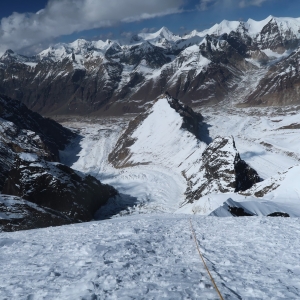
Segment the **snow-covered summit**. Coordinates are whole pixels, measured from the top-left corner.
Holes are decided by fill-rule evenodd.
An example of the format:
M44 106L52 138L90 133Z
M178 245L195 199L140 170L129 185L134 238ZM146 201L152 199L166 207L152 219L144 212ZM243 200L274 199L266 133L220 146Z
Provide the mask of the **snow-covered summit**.
M300 18L277 17L276 17L275 17L271 15L265 19L261 21L256 21L252 19L250 19L246 22L244 24L250 35L255 36L259 34L265 26L269 23L277 24L281 32L282 33L286 32L290 32L296 35L297 36L299 36L300 24Z
M171 107L168 96L162 96L154 103L153 107L144 114L136 118L129 126L127 131L120 138L114 150L110 156L114 165L120 167L124 167L132 165L147 164L153 164L162 165L168 168L176 169L180 172L186 168L196 159L200 156L206 147L206 144L202 142L184 126L184 119L176 109ZM131 143L130 147L126 146Z
M37 56L40 59L48 58L56 61L61 60L67 57L71 57L73 53L81 58L84 58L87 53L91 53L94 57L100 56L104 56L105 52L112 46L113 42L109 40L103 41L100 40L96 41L87 41L83 39L79 39L69 44L63 43L57 44L46 49L39 53Z
M254 20L249 18L246 22L240 21L232 21L224 20L221 22L216 24L210 28L202 31L193 30L190 34L184 36L184 39L188 39L195 36L204 37L207 35L213 35L220 36L225 33L228 34L233 31L237 31L240 28L245 28L250 37L255 37L260 34L263 29L268 23L272 22L278 26L282 34L289 32L294 34L299 37L300 33L299 34L300 26L300 18L275 17L270 15L270 16L263 20L259 21Z
M4 62L9 63L17 62L30 65L30 64L34 64L36 62L36 58L33 56L34 57L29 57L15 53L13 50L9 49L1 56L0 61Z
M237 21L231 21L223 20L220 24L216 24L212 27L211 28L198 33L198 35L204 37L207 35L215 35L219 36L225 33L229 34L232 31L234 31L240 26L241 22Z
M175 42L179 40L180 40L180 38L179 36L174 34L166 27L162 27L161 29L154 33L139 33L138 36L144 40L149 41L155 44L158 43L159 43L163 40L161 39L165 39L171 42Z

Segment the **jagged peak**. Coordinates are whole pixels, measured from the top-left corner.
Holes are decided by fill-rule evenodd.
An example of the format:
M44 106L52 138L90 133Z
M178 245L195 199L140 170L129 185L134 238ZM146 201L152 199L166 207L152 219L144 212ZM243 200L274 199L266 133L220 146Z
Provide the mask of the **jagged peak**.
M13 50L9 49L5 51L4 55L16 54L15 53Z
M182 39L178 36L173 34L167 27L164 26L156 32L152 33L139 33L138 35L141 39L145 40L154 41L154 42L159 41L162 39L167 39L165 40L176 42L176 41Z
M158 32L159 34L164 36L165 38L166 36L167 35L174 35L173 32L170 31L167 27L163 26Z
M78 39L73 42L68 44L69 47L76 48L81 48L86 46L86 45L91 43L84 39Z

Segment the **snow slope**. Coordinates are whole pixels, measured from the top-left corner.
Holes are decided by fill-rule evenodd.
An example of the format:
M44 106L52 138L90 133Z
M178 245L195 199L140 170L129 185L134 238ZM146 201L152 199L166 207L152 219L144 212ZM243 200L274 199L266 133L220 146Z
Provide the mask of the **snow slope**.
M178 35L174 35L168 28L164 27L161 28L161 29L154 33L139 33L138 36L142 39L150 42L153 44L158 46L162 44L164 40L168 41L169 42L175 42L181 39L180 38Z
M293 204L298 207L300 200L300 187L298 183L298 179L300 174L300 165L296 165L283 172L277 174L254 186L250 189L245 192L246 195L250 194L268 200L285 203L286 204Z
M92 127L86 128L87 132L82 132L85 137L80 143L80 152L74 161L68 161L70 155L62 155L63 162L84 173L89 173L97 178L106 183L110 182L119 192L126 196L122 201L128 202L127 196L136 198L136 204L146 204L146 211L163 211L172 212L178 209L180 204L185 200L186 181L181 172L191 167L202 154L207 145L199 140L190 132L181 128L183 122L182 118L175 110L171 108L166 97L156 102L153 106L148 117L142 123L132 134L132 138L135 139L135 143L130 147L130 156L127 162L130 166L123 169L115 169L108 163L107 159L108 155L114 147L121 132L117 125L110 127L109 131L105 133L106 129L100 129L96 124ZM72 144L66 151L71 154L74 149Z
M150 163L153 165L162 166L180 172L190 167L201 155L207 145L203 142L200 142L193 134L186 130L182 129L182 117L172 108L170 106L166 98L161 98L153 106L149 115L134 132L131 137L136 140L130 148L130 161L132 164L141 163Z
M123 198L117 201L119 206L117 212L111 208L117 205L112 201L102 212L107 215L116 215L157 212L176 212L186 199L187 182L180 173L196 163L196 168L192 167L188 174L199 171L200 165L197 159L201 159L202 153L206 146L196 141L189 132L182 133L179 122L178 115L163 101L155 104L161 108L151 114L143 126L138 128L134 136L139 138L133 146L131 160L136 163L148 163L122 169L115 169L107 161L108 155L112 150L127 124L125 119L102 120L92 123L70 123L65 125L80 127L83 140L69 148L68 158L72 160L66 163L75 169L85 173L89 173L105 183L110 184L119 190ZM242 159L258 172L259 176L266 180L279 172L283 172L295 165L299 164L300 157L299 148L299 129L294 125L299 123L299 112L296 107L285 108L245 109L233 108L228 105L222 105L209 108L204 108L200 111L203 114L209 130L209 134L212 139L230 134L234 137L236 147ZM195 204L198 208L188 205L185 211L179 210L179 212L194 214L195 209L200 214L209 215L230 198L241 206L246 206L244 202L259 203L253 206L252 212L259 215L263 215L278 211L286 212L293 216L299 216L300 212L293 208L300 200L296 192L290 202L292 208L286 207L290 204L272 198L262 199L252 195L224 194L211 194ZM183 161L182 165L178 161L188 157L195 150L195 154ZM293 180L293 186L297 189L297 182ZM154 139L153 131L158 132ZM168 113L163 109L164 105Z
M214 193L204 196L198 200L192 203L188 203L178 209L175 213L178 214L200 215L205 216L207 215L221 217L232 217L232 215L229 211L229 207L241 208L250 215L259 216L267 216L274 213L286 213L291 217L299 217L300 213L299 203L300 201L299 197L288 197L285 199L278 197L266 197L258 198L253 195L249 196L244 196L248 193L243 194L235 193L223 193L213 194Z
M115 169L108 162L108 155L113 149L119 137L128 124L128 120L106 119L93 124L78 122L64 123L68 126L80 129L81 133L83 137L81 141L74 141L65 151L61 153L61 158L64 163L72 167L76 170L91 174L104 183L112 185L121 193L122 197L117 204L124 210L136 205L136 211L146 213L159 211L168 212L172 212L178 209L180 203L184 201L184 194L186 187L185 180L181 174L163 166L155 165L143 165L131 167L124 169ZM111 206L116 207L115 202L107 204L109 207L104 208L104 212L111 210Z
M202 112L205 117L205 121L209 124L209 132L211 137L214 138L219 135L223 136L230 134L234 137L237 149L243 159L255 169L264 180L299 163L300 157L299 129L289 128L292 124L298 124L300 114L297 107L276 108L248 108L244 109L236 108L226 104L227 108L224 108L224 103L217 107L207 108Z
M195 243L191 235L189 220L186 216L159 215L138 217L127 217L111 220L36 230L0 234L0 299L8 299L149 299L219 299L214 289L197 252ZM262 217L236 218L193 217L193 223L201 250L224 299L299 299L300 295L299 240L300 225L299 219L271 218Z

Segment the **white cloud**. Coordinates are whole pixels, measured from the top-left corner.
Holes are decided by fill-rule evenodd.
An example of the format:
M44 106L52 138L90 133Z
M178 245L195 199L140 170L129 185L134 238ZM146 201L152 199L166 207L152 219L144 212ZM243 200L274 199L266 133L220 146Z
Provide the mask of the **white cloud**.
M144 28L139 32L144 33L152 33L158 30L158 28L154 27L150 28Z
M26 14L14 13L10 16L1 20L0 27L0 53L9 48L16 50L27 48L44 41L53 39L62 35L66 35L85 30L102 27L108 27L120 22L129 22L142 20L179 12L184 0L153 0L149 1L133 0L50 0L45 8L36 13L28 13Z
M200 0L199 4L195 7L199 10L202 11L204 11L214 6L215 7L221 7L221 6L229 8L239 7L242 8L249 6L260 6L265 2L270 0Z
M239 5L240 7L253 6L261 6L261 4L269 0L243 0L241 1L240 1Z
M198 10L203 11L208 9L208 8L219 1L216 0L201 0L199 4L196 6Z

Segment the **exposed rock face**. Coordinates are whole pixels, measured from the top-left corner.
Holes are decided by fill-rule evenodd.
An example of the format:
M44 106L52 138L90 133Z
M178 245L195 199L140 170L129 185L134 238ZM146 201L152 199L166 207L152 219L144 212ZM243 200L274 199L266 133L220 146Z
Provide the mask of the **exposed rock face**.
M160 163L164 164L168 161L173 165L178 165L182 162L180 156L178 162L173 156L179 153L175 150L174 142L178 144L178 151L182 151L181 141L186 144L189 141L184 141L187 135L193 146L189 149L190 145L186 145L188 150L193 152L198 151L198 145L203 137L200 133L200 129L202 125L203 117L200 113L196 113L189 107L166 93L157 99L152 107L145 112L139 115L129 123L128 127L118 140L116 145L108 158L115 168L122 168L142 164L147 164L151 162L155 164ZM155 126L161 128L154 128Z
M0 231L6 231L28 230L30 229L64 225L73 223L74 221L63 214L57 211L36 205L36 204L15 196L4 195L0 195Z
M280 33L278 25L275 19L271 19L269 23L264 27L260 33L256 38L256 43L260 45L262 49L269 49L280 52L284 52L284 43L282 35Z
M189 106L185 105L178 100L170 96L168 92L166 92L166 94L170 107L174 109L182 118L182 124L181 128L186 129L194 135L199 139L201 140L200 132L199 129L199 125L203 120L203 116L199 113L197 113L190 108Z
M31 111L23 104L18 101L14 100L2 95L0 98L0 178L0 187L1 189L8 173L11 168L15 159L17 153L27 152L28 153L35 153L40 157L50 161L59 161L59 150L63 150L65 146L70 140L76 136L74 133L52 120L43 117Z
M178 174L183 175L187 182L186 197L186 202L192 202L206 195L215 193L238 192L246 190L250 188L256 183L261 181L256 171L246 164L241 158L236 148L232 137L218 137L209 145L201 141L202 137L201 133L199 129L204 125L202 115L194 112L192 109L173 98L168 95L164 95L155 102L152 108L145 113L140 115L130 123L127 129L117 142L116 146L110 154L109 157L110 162L117 168L125 168L145 164L158 165Z
M246 212L245 211L242 207L233 207L229 206L228 209L228 210L233 216L238 217L252 216L254 215Z
M249 166L245 161L241 159L239 153L237 153L234 164L235 176L236 180L235 185L235 192L245 191L249 189L256 183L261 181L261 180L256 171Z
M261 80L259 84L257 89L245 99L244 105L251 106L257 105L266 106L277 106L284 105L299 104L300 94L300 48L297 48L293 53L286 58L276 64L270 68L268 72Z
M94 213L111 197L115 196L118 193L111 186L103 185L92 176L86 176L77 172L66 166L59 163L46 162L34 155L28 154L21 154L10 171L4 185L2 192L5 194L17 196L34 203L40 206L49 208L59 212L74 222L89 221L93 218Z
M289 217L291 216L287 213L278 212L274 212L274 213L268 215L268 217Z
M188 182L188 188L186 192L187 200L190 202L197 200L203 196L212 193L216 193L237 192L249 189L251 187L256 183L261 181L256 171L250 167L242 160L240 158L239 154L236 149L234 141L232 137L216 137L203 153L201 159L199 159L199 165L200 167L198 172L192 174L188 171L184 172Z
M59 152L77 135L52 120L44 118L28 109L24 104L4 96L0 96L0 189L2 193L0 197L0 229L9 231L61 225L91 220L95 212L111 197L117 194L116 190L109 186L102 184L92 176L85 176L59 163ZM6 195L17 196L17 198L8 196Z
M122 114L130 112L141 112L145 110L145 105L166 91L190 106L197 106L218 103L235 90L243 75L257 67L249 59L266 62L270 59L263 50L269 49L281 54L286 50L294 49L299 46L300 36L300 24L297 19L284 19L270 17L262 22L254 24L252 19L247 22L223 22L203 32L193 31L190 35L182 37L176 36L165 28L153 34L141 34L134 36L125 46L111 40L90 42L83 40L78 40L70 44L60 44L45 50L33 57L26 57L9 50L0 58L0 92L19 100L35 111L48 115L63 114ZM297 101L294 94L290 94L292 101ZM255 97L259 100L250 102L256 105L261 97ZM277 92L283 97L284 91ZM273 68L269 70L271 78ZM263 100L268 106L270 102Z
M40 151L44 150L44 154L39 155L49 159L47 160L59 160L59 150L62 150L69 141L76 136L73 132L65 128L56 122L48 118L45 118L38 114L30 110L23 104L4 95L0 95L0 118L13 123L16 131L26 130L33 132L40 137L40 141L36 141L36 143L40 149ZM38 139L37 137L34 139Z

